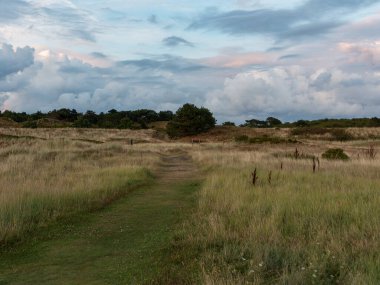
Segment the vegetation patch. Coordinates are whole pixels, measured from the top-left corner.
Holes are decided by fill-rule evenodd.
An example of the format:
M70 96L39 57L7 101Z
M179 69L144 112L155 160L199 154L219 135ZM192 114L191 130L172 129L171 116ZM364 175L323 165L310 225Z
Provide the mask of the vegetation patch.
M170 137L175 138L196 135L207 131L215 127L216 121L212 114L208 109L204 108L199 108L192 104L185 104L178 110L174 116L173 120L170 121L167 126L167 132Z
M323 158L330 160L349 160L349 156L345 153L343 149L337 148L333 148L335 149L330 149L328 150L323 154L322 155Z
M32 136L18 136L6 134L0 134L0 139L10 140L15 139L28 139L32 140L36 139L45 140L44 138L40 138Z
M247 135L243 135L235 137L235 142L241 143L260 144L268 143L269 144L279 144L284 143L289 144L294 144L299 143L299 141L292 139L288 138L284 138L267 136L248 137Z
M343 129L324 128L316 127L301 127L303 128L298 128L292 129L291 134L295 136L306 136L304 137L313 136L317 136L330 135L331 140L343 141L347 141L352 140L354 139L352 135L347 132L347 130Z

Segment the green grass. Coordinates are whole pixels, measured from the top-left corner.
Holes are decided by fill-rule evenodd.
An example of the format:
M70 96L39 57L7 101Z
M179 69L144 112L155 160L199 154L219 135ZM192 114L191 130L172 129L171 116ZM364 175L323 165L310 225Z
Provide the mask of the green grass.
M55 185L55 189L48 191L41 191L32 188L28 191L20 191L15 194L11 193L3 196L0 211L0 245L7 246L7 244L17 242L24 239L28 234L38 229L63 217L70 216L102 208L121 197L126 195L132 188L142 184L148 182L152 179L151 174L146 170L142 168L107 168L93 172L77 173L78 175L69 179L64 180L65 185ZM53 184L54 177L50 178ZM70 191L62 190L70 188ZM97 183L91 183L92 180Z
M191 272L182 264L178 264L173 256L173 238L179 222L187 216L195 201L194 193L200 187L198 182L187 181L173 183L153 184L134 191L121 200L102 210L61 220L59 224L46 228L39 234L32 235L28 241L21 245L5 249L1 252L0 265L0 284L151 284L155 282L161 285L163 280L170 280L174 285L179 280L184 284L190 284L196 279L197 271ZM185 249L181 254L187 254ZM174 270L175 274L168 274Z

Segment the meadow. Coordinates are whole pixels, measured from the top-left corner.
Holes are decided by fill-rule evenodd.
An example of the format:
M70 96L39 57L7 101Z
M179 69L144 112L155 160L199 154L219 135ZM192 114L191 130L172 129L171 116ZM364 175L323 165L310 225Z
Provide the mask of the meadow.
M129 139L126 135L133 137L136 142L150 136L143 133L137 135L132 132L112 131L107 133L94 131L42 130L34 131L19 129L3 129L0 136L0 245L20 241L30 232L47 225L63 217L102 208L126 193L132 188L148 182L151 178L150 170L158 160L158 155L153 151L140 149L138 145L134 146L128 145Z
M203 182L196 196L196 202L188 217L178 224L169 247L174 269L179 270L164 277L174 284L376 284L380 281L380 172L380 157L377 153L377 129L352 129L348 131L358 139L343 142L330 140L329 136L292 137L296 142L239 143L232 137L222 133L223 142L211 134L204 135L206 143L191 145L187 140L172 142L159 138L154 131L84 130L65 129L47 130L2 129L0 137L0 242L4 248L10 243L19 242L38 229L43 231L46 226L59 222L60 218L104 208L121 197L128 196L129 191L144 184L155 183L155 173L159 172L162 155L172 151L187 153L199 170L196 178ZM346 161L322 159L322 155L328 148L343 148L350 158ZM267 135L272 136L279 132L284 139L291 135L287 130L269 130ZM252 174L256 168L257 184L252 184ZM313 157L318 158L319 163L313 172ZM244 134L255 137L254 131L244 129ZM374 155L369 155L370 146L374 146ZM137 144L129 145L131 137ZM294 158L295 149L301 154ZM173 263L182 263L181 269Z
M204 284L378 284L380 280L380 254L378 250L380 246L380 192L380 161L378 157L369 157L363 147L374 142L334 143L323 141L307 141L298 148L301 153L308 154L307 159L297 159L290 157L296 146L253 146L239 150L237 146L215 146L193 152L193 157L205 170L208 174L199 196L198 206L193 219L183 226L186 230L182 243L200 253L200 260ZM319 156L331 146L338 146L346 150L351 157L350 161L333 161L320 159L320 166L314 174L311 156ZM251 174L257 168L257 183L253 186Z

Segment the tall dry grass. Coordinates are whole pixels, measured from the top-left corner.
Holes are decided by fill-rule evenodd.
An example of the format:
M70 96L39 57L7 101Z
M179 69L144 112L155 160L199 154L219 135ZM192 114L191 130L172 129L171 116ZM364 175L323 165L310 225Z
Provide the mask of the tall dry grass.
M194 159L209 172L199 197L199 202L193 219L185 225L184 245L198 252L203 272L203 283L208 284L378 284L380 280L380 194L380 159L355 158L348 162L321 161L321 168L317 173L313 173L311 160L282 158L273 157L273 153L283 152L285 147L274 147L264 146L254 151L239 151L232 147L215 146L192 151ZM252 186L251 171L258 169L258 185ZM318 156L320 150L310 147L302 150ZM266 179L272 170L271 185ZM284 170L279 169L282 161Z
M22 239L25 234L65 216L100 208L128 192L134 186L149 181L151 177L150 171L158 162L158 146L146 145L127 146L127 140L111 140L110 137L120 136L119 132L104 133L100 136L97 129L93 134L90 130L80 134L80 141L75 133L63 138L56 134L62 134L62 130L51 130L52 133L45 134L46 139L34 139L43 135L43 133L34 133L29 129L27 134L24 130L16 130L0 137L0 244L5 244L11 241ZM93 141L109 141L101 144Z

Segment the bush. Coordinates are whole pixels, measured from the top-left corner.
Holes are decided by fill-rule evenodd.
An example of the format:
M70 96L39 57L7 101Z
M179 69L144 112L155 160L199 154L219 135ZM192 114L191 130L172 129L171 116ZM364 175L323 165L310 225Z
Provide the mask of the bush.
M341 129L333 129L335 130L331 130L331 132L330 132L334 139L340 141L346 141L353 140L353 136L346 131L347 130Z
M76 128L89 128L91 127L91 123L86 119L85 119L82 117L80 118L73 123L73 127Z
M192 104L185 104L177 111L172 121L169 122L167 126L167 132L170 137L180 137L199 134L215 127L216 121L212 114L208 109L204 108L199 108Z
M38 126L37 121L27 121L23 123L22 126L24 128L37 128Z
M348 160L349 158L349 157L345 152L344 154L344 150L339 148L334 148L336 149L330 149L325 152L322 156L323 158L331 160Z
M236 126L234 122L226 121L228 122L225 122L221 125L224 126Z
M323 135L330 134L332 138L332 140L343 141L353 140L353 136L350 134L344 129L323 128L317 127L303 127L301 128L297 128L292 130L291 133L293 135L300 136L319 135Z
M243 142L245 143L249 141L249 137L246 135L243 135L235 137L235 141L238 142Z

